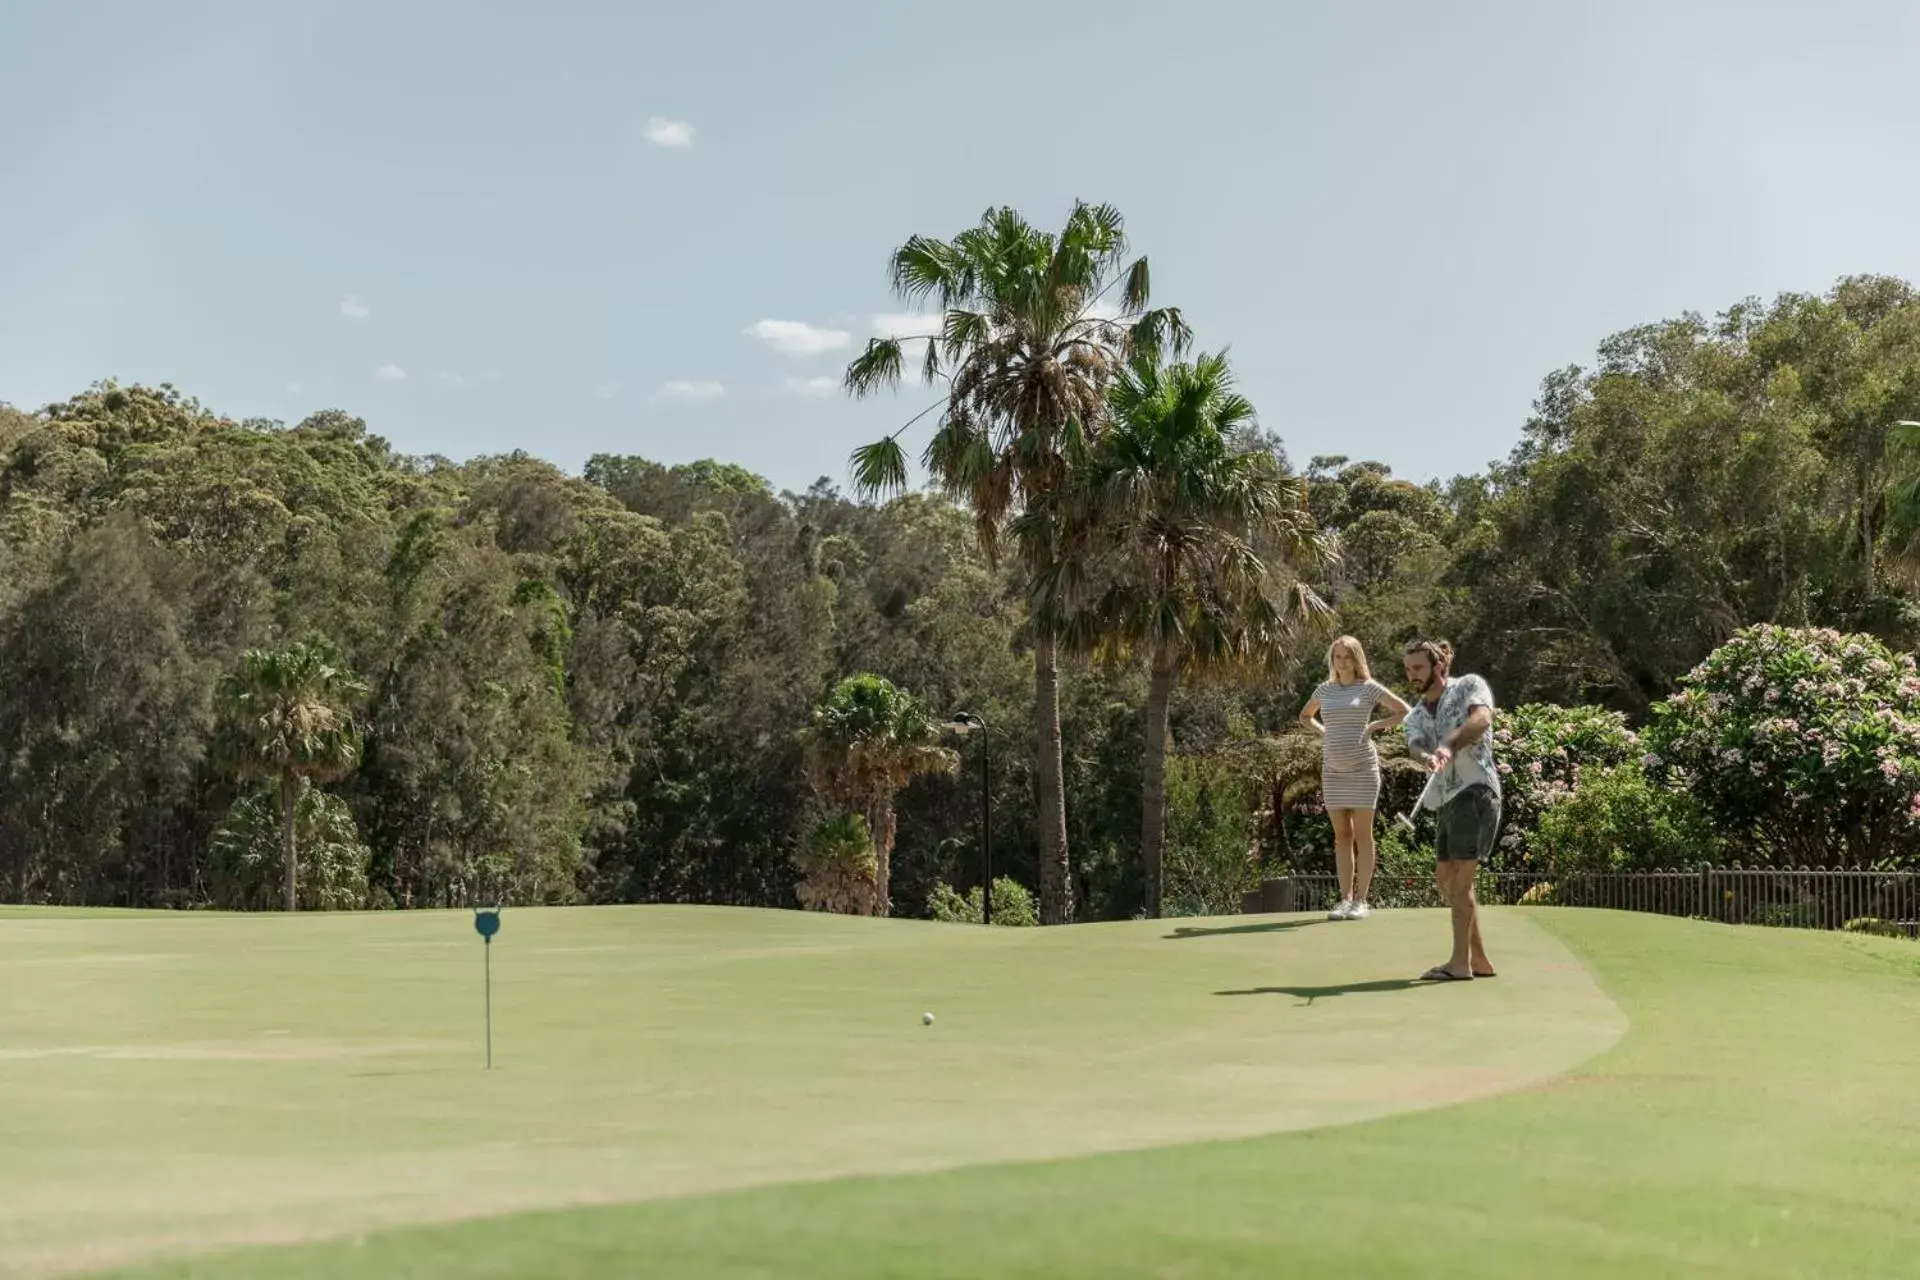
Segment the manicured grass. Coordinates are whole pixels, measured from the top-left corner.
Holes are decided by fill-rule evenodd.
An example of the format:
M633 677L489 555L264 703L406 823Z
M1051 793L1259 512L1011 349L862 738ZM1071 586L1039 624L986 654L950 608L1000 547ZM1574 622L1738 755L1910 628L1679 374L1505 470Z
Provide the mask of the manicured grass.
M351 1238L162 1263L141 1274L183 1276L559 1276L1898 1275L1920 1271L1920 1122L1909 1100L1920 1043L1920 949L1906 943L1552 910L1495 913L1488 928L1501 979L1434 989L1400 985L1436 956L1445 926L1434 913L1384 913L1361 925L1220 922L1183 937L1162 923L1016 934L746 912L614 911L511 914L496 960L499 1072L474 1071L478 949L457 917L20 919L0 923L0 1254L44 1268L97 1258L337 1233ZM665 1195L645 1203L533 1213L359 1235L370 1223ZM1294 1127L1273 1137L1196 1141Z

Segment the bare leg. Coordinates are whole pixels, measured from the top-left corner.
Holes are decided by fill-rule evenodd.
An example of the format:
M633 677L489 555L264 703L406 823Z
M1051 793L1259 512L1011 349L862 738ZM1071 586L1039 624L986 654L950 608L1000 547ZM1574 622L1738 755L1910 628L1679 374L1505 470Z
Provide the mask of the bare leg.
M1336 865L1341 893L1343 901L1352 901L1354 886L1354 811L1342 809L1330 811L1334 834Z
M1456 861L1449 864L1452 882L1449 895L1453 941L1453 949L1447 968L1458 975L1472 972L1473 939L1477 931L1477 905L1474 893L1474 882L1477 863L1466 861Z
M1496 973L1484 950L1479 924L1475 883L1477 876L1477 861L1460 864L1466 869L1465 876L1466 888L1470 911L1468 939L1470 968L1475 977L1494 977Z
M1377 860L1374 829L1375 815L1374 810L1355 810L1350 813L1354 854L1354 873L1352 885L1352 899L1359 903L1367 903Z
M1439 862L1436 871L1436 879L1449 909L1452 935L1452 952L1448 961L1439 967L1457 978L1469 978L1472 973L1472 938L1475 927L1475 904L1473 890L1475 863L1459 861Z

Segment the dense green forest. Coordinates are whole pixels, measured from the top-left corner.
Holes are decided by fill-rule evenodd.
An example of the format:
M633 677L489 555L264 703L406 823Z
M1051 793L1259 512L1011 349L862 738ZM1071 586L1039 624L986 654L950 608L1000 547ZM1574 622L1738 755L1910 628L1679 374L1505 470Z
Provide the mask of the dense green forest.
M282 906L284 840L298 842L301 908L516 902L664 901L796 906L805 838L837 808L821 783L819 710L845 677L872 673L907 693L918 753L883 796L892 910L921 915L938 886L978 884L979 752L991 746L996 871L1045 890L1043 842L1059 838L1055 920L1218 908L1261 860L1314 861L1326 840L1287 809L1312 809L1291 725L1333 633L1355 633L1388 673L1408 635L1444 634L1507 704L1593 705L1643 729L1698 665L1752 623L1865 634L1897 658L1920 639L1914 583L1920 455L1897 422L1920 417L1920 295L1902 281L1875 277L1635 328L1604 341L1590 366L1550 372L1511 457L1481 473L1417 484L1367 455L1293 461L1232 390L1229 368L1181 349L1179 315L1145 309L1145 286L1111 253L1096 267L1125 274L1126 330L1100 329L1115 358L1091 363L1055 455L974 467L1000 387L971 383L974 440L957 397L928 455L938 484L883 501L827 482L782 494L741 464L596 456L578 477L524 454L459 461L399 454L365 421L331 410L294 424L225 418L175 388L102 383L40 410L0 412L0 894L22 903ZM1047 755L1036 732L1036 644L1056 671L1063 827L1036 822ZM1006 296L985 299L979 351L1012 330ZM1059 585L1083 563L1099 608L1074 612ZM1155 467L1213 476L1199 489L1154 489ZM1157 796L1165 834L1143 837L1142 788ZM939 732L960 711L985 722L985 739ZM1143 867L1143 842L1165 866L1160 902ZM1143 749L1158 718L1168 727L1168 757Z

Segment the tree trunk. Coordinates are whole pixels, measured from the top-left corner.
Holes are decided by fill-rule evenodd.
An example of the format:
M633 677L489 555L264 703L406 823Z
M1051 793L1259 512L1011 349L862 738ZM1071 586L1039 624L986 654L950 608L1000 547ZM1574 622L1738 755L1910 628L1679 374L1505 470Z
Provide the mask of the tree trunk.
M895 838L895 820L892 792L884 789L870 805L868 819L876 856L873 915L883 917L890 915L890 860Z
M1178 667L1157 655L1151 673L1146 707L1143 770L1141 846L1147 916L1157 919L1162 913L1162 875L1166 797L1165 776L1168 741L1169 698L1177 682Z
M285 908L289 913L297 911L297 858L295 818L299 789L299 776L290 772L282 775L280 789L283 853L285 869Z
M1063 775L1063 753L1059 698L1057 643L1053 636L1044 635L1036 639L1034 654L1036 700L1035 711L1037 745L1037 840L1040 862L1041 922L1048 925L1070 923L1073 912Z

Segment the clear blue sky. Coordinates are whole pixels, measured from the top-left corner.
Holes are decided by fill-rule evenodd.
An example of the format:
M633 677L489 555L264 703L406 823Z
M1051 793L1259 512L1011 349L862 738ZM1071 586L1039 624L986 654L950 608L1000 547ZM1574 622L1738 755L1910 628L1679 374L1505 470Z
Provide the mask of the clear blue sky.
M1155 268L1156 299L1185 306L1205 345L1231 344L1246 391L1298 460L1323 451L1381 457L1416 478L1476 469L1512 446L1541 377L1627 325L1789 290L1822 291L1844 272L1920 273L1920 6L1910 3L1339 3L981 0L960 7L885 3L559 3L0 0L0 399L31 408L103 377L174 382L225 414L289 419L332 405L361 415L404 450L465 456L520 447L573 468L596 450L742 461L787 487L845 475L848 449L900 423L927 395L856 405L818 391L848 351L784 352L862 342L889 309L884 259L908 233L950 234L1001 202L1054 224L1076 196L1117 203Z

